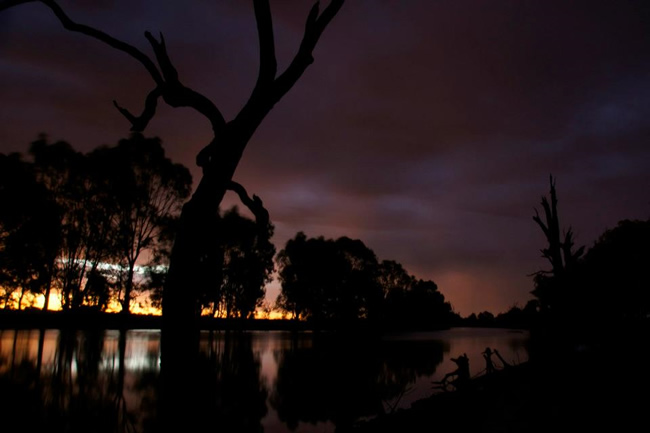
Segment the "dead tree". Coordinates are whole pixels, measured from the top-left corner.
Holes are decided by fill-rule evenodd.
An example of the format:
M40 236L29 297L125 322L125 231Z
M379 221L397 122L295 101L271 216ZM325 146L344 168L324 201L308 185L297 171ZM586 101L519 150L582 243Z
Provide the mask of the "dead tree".
M137 115L113 101L116 108L131 124L131 131L143 132L154 115L160 100L173 107L190 107L209 120L213 134L212 139L197 155L196 162L202 169L202 176L192 196L182 209L180 227L173 247L168 274L163 293L163 328L182 334L196 326L196 290L197 276L206 271L210 247L207 243L205 234L211 230L225 192L230 188L233 175L247 144L257 128L272 108L294 85L314 59L312 53L323 32L343 5L344 0L332 0L321 12L317 1L308 14L302 40L294 58L283 72L278 74L271 12L268 0L253 0L259 43L259 71L256 84L246 104L232 120L226 120L215 104L205 96L183 84L169 54L162 34L157 38L148 31L144 34L152 48L154 56L149 56L133 46L95 28L73 21L54 0L8 0L0 2L0 11L22 4L38 1L52 10L65 29L94 38L130 56L143 65L153 79L153 87L144 101L144 109Z
M577 251L573 252L574 240L571 226L564 234L564 238L562 239L557 205L558 201L555 186L555 182L551 174L550 179L550 204L546 197L542 197L541 203L543 208L546 222L543 222L536 208L533 219L541 228L548 242L548 247L541 250L543 256L551 263L553 275L558 276L564 273L566 269L572 267L579 258L584 253L584 247L579 248Z
M549 245L541 250L543 256L551 263L551 271L540 271L535 274L537 288L532 292L540 299L541 308L552 307L556 302L558 296L562 296L562 293L558 293L558 289L564 286L567 272L572 270L584 252L584 246L573 252L574 242L571 226L565 233L561 232L559 217L557 207L558 202L553 175L549 177L550 185L550 202L546 197L542 197L541 202L544 212L544 222L536 208L533 219L542 230Z

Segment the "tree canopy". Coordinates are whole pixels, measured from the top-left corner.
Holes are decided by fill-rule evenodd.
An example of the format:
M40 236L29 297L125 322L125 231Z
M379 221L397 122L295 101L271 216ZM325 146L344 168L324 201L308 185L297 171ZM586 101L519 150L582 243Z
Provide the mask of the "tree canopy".
M554 181L551 177L551 202L543 199L542 204L545 210L546 224L537 214L534 219L544 232L548 245L541 253L553 264L551 271L540 271L535 274L533 294L538 300L543 325L564 334L563 338L572 335L579 338L598 336L626 325L646 322L650 316L650 280L647 273L647 266L650 261L650 221L630 220L620 221L616 227L606 230L585 254L585 246L574 250L574 241L570 228L560 237L560 225L557 210L557 198Z
M38 294L47 294L56 266L55 262L61 241L61 210L50 191L37 180L33 166L17 154L5 155L0 154L0 281L5 309L12 304L11 299L13 292L19 291L18 307L27 293Z
M266 284L271 281L274 264L275 247L270 241L274 229L272 224L266 219L252 220L241 215L237 207L233 207L224 213L215 224L224 233L214 237L216 256L200 290L201 307L208 310L212 316L230 318L251 318L262 304L266 293Z
M451 305L447 303L434 282L419 280L407 273L399 263L392 261L379 262L374 252L361 241L343 237L336 239L310 238L301 232L286 243L285 247L278 255L279 276L281 284L281 293L278 300L279 307L296 317L319 323L350 324L364 322L377 326L396 328L433 328L447 322L451 316Z
M180 164L174 163L166 155L159 138L145 138L142 134L134 133L127 139L120 140L116 147L101 147L88 156L97 162L93 164L98 171L99 182L106 186L110 192L113 206L112 219L113 241L116 254L115 259L125 271L123 281L122 312L129 313L132 299L135 266L143 253L151 253L163 232L180 213L183 202L189 197L192 180L188 169Z
M130 138L122 140L115 147L103 146L85 154L75 151L70 144L62 141L50 143L44 135L31 144L29 151L30 160L23 160L20 155L0 156L3 167L0 183L0 199L2 203L0 250L4 256L2 263L3 286L8 294L12 285L20 285L22 291L45 295L44 309L48 309L49 291L57 288L63 309L73 309L85 306L105 309L112 299L121 303L125 312L129 311L135 279L135 266L142 253L156 250L165 230L180 213L180 206L190 192L191 178L188 169L166 158L159 139L133 134Z
M634 322L650 319L650 275L647 271L650 263L650 220L622 220L613 228L606 230L589 250L585 256L580 283L583 287L584 302L592 311L595 320L607 323L616 322Z

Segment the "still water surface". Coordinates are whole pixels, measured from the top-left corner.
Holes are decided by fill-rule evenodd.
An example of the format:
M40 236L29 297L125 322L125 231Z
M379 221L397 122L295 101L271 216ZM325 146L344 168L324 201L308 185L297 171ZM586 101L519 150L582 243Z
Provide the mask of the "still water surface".
M432 383L457 367L450 359L464 353L469 356L471 375L482 374L485 364L482 354L486 347L496 348L507 362L515 364L528 360L528 332L498 329L456 328L444 331L394 334L375 338L362 337L343 338L306 332L294 333L282 331L230 332L204 332L201 337L200 377L205 379L203 400L209 400L210 413L205 415L215 420L215 425L228 425L233 431L277 433L298 432L334 432L337 426L349 425L357 420L408 406L414 401L440 391L432 389ZM13 411L29 418L35 426L46 426L52 431L83 431L89 428L94 431L148 432L155 423L160 379L160 332L145 330L116 331L0 330L0 402L7 402L0 412Z

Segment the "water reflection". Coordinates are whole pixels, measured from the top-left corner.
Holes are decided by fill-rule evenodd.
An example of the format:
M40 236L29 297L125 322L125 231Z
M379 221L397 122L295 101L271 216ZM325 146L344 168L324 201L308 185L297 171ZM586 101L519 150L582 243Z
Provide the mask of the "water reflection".
M384 338L345 338L307 333L269 332L206 332L201 335L201 351L191 372L180 372L190 383L184 395L168 395L166 406L162 397L162 374L171 374L161 367L160 333L156 331L138 331L2 330L0 334L0 415L3 420L3 431L100 432L165 432L170 410L192 422L194 427L209 431L282 433L315 431L328 432L348 426L358 419L392 411L431 394L431 382L451 369L449 358L465 351L470 357L474 374L482 368L481 352L488 346L499 349L504 356L515 363L528 357L525 348L526 335L500 330L455 330L438 333L403 334Z
M331 423L337 427L347 427L361 417L373 416L393 409L401 396L414 384L417 377L423 375L432 375L443 356L442 344L435 341L418 341L412 342L396 341L388 342L372 339L341 339L337 337L321 337L314 340L313 347L306 346L298 339L293 346L278 353L278 374L270 401L279 418L293 431L302 423L319 424Z
M260 373L261 369L260 355L252 351L252 342L253 336L249 333L224 333L210 332L203 341L198 367L201 379L201 385L198 389L202 405L199 412L208 416L204 428L217 427L222 431L243 432L263 432L261 421L267 412L266 402L268 394L266 386L262 381Z

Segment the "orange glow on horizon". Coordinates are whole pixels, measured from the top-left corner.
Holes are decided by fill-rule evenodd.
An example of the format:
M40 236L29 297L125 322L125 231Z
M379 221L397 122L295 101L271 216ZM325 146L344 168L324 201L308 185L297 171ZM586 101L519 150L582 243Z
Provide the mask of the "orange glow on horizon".
M162 316L162 310L149 304L146 300L138 301L137 298L131 307L131 313L139 315L145 315ZM45 296L41 294L35 295L29 293L25 295L20 309L31 308L42 310L45 302ZM275 309L268 311L263 311L260 307L255 311L254 318L257 319L280 320L286 318L286 313ZM53 290L50 294L49 299L48 311L62 311L62 307L60 295L57 291ZM105 312L110 313L118 313L122 311L122 306L118 301L112 300L107 308ZM18 307L18 297L15 293L11 298L10 302L12 303L14 308ZM204 316L209 316L209 314L204 314ZM0 308L4 307L3 303Z

